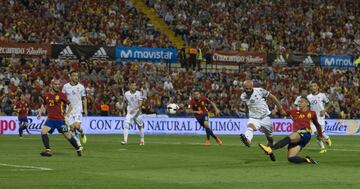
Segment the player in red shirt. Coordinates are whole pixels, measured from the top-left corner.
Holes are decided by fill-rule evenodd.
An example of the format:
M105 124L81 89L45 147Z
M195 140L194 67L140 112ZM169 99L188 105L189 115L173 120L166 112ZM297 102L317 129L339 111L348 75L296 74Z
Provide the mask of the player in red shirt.
M200 95L200 91L198 90L194 90L193 96L190 100L188 108L189 108L189 113L193 113L195 117L202 127L204 127L207 135L207 138L205 142L205 145L210 145L210 136L211 136L216 140L217 144L221 145L222 141L216 136L215 136L213 132L209 126L208 109L207 111L206 105L210 104L214 107L216 116L217 114L218 116L220 112L215 103L209 100L204 96Z
M301 96L300 101L300 110L294 109L286 111L287 115L293 119L293 133L279 141L271 147L267 146L263 144L259 144L260 148L265 151L265 153L269 155L273 154L273 150L281 148L288 145L288 161L292 163L305 163L316 164L318 163L308 156L304 158L298 156L298 154L306 145L310 141L311 137L311 128L310 123L313 122L316 127L318 134L319 132L319 137L323 140L322 130L320 125L318 121L317 122L317 117L315 112L310 110L310 103L306 97L307 96Z
M68 127L65 123L64 118L69 112L71 112L72 108L67 99L66 95L60 91L61 87L60 80L54 79L51 83L51 87L49 92L45 93L43 97L44 102L39 111L38 117L39 119L46 106L47 114L48 118L43 126L41 131L42 141L46 150L40 153L41 156L52 156L52 152L50 148L49 139L48 135L49 131L53 129L57 129L60 134L61 132L64 136L72 145L76 149L78 157L82 155L82 148L78 145L76 140L70 133ZM66 114L64 108L66 104L68 106Z
M28 134L30 134L27 128L28 124L28 120L27 116L29 108L28 109L28 104L26 101L25 95L23 94L21 94L20 98L21 99L16 102L14 109L18 114L19 128L19 136L22 137L24 129L25 130L26 130Z

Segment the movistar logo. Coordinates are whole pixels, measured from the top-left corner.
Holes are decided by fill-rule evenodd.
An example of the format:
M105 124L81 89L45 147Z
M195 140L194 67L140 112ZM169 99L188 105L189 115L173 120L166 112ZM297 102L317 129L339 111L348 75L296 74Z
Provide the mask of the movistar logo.
M127 59L165 59L167 60L174 59L173 55L174 56L175 56L173 52L169 51L154 51L138 50L134 50L129 49L125 50L120 50L120 57L118 58Z

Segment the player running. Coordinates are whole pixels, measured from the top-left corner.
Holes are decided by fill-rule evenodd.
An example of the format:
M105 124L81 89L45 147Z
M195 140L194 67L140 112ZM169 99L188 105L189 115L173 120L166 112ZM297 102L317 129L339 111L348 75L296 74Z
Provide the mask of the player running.
M123 145L126 145L128 141L128 137L130 125L133 119L139 130L140 138L139 146L140 145L144 145L144 124L142 118L142 114L141 109L143 102L143 98L144 98L141 92L137 90L137 87L136 82L131 82L129 85L129 91L126 91L124 97L125 102L126 100L127 106L127 113L125 119L125 127L123 131L124 136L124 140L120 143Z
M65 138L69 141L76 150L78 156L82 156L82 148L78 145L76 140L70 133L66 124L65 125L64 116L66 116L71 112L72 108L65 94L60 91L61 83L60 85L60 80L56 79L51 82L51 87L49 92L45 93L43 99L44 101L42 105L38 114L38 119L45 110L45 105L48 118L42 128L41 133L42 140L45 150L39 154L42 156L52 156L52 152L50 147L48 133L52 129L57 129L59 133L62 133ZM64 104L68 105L66 113L64 115Z
M193 96L190 100L188 108L189 109L188 111L189 113L193 113L196 119L199 123L201 126L205 128L207 138L205 142L205 145L209 145L211 144L210 140L210 136L213 137L218 145L222 145L223 143L220 138L217 137L209 126L209 120L208 111L206 107L206 105L211 104L215 110L215 114L219 116L220 112L215 103L211 101L204 96L201 95L199 89L198 91L197 89L193 91Z
M298 163L296 164L302 163L317 164L317 162L308 156L304 158L298 156L298 154L306 145L310 141L311 137L311 129L310 122L313 122L317 130L318 135L322 140L323 135L321 126L317 120L316 112L310 110L310 103L306 97L307 96L302 96L299 101L299 110L295 109L290 110L285 112L293 119L293 133L277 142L272 146L268 146L263 144L259 144L260 148L268 155L274 155L273 150L279 149L284 147L284 146L288 145L288 161L292 163Z
M311 92L312 93L307 96L307 98L310 102L311 110L316 112L317 117L318 121L320 124L323 131L324 131L325 123L325 115L328 109L331 105L328 98L327 97L324 93L319 92L319 87L317 83L311 83L310 88ZM318 143L320 147L321 148L320 153L326 153L327 151L324 145L323 141L319 136L317 132L315 132ZM329 136L324 133L323 134L325 143L331 148L332 142ZM313 124L311 126L313 131L315 128Z
M268 91L262 88L253 88L253 81L247 79L244 83L244 88L245 92L241 94L241 101L245 103L246 107L244 111L249 113L249 119L247 125L247 129L244 134L240 134L240 137L245 146L250 147L253 136L254 131L258 130L264 133L268 141L268 145L272 145L274 142L272 132L273 134L273 129L271 120L269 116L271 113L266 101L269 97L279 109L281 115L286 114L281 105L278 99Z
M70 102L72 109L72 110L69 115L65 118L66 124L69 126L72 133L76 133L76 131L80 131L80 136L82 140L82 144L87 142L87 138L81 126L82 118L82 116L83 112L86 117L88 113L87 108L86 90L85 87L81 84L79 82L79 76L77 71L71 71L70 74L70 82L65 84L63 87L62 91L65 95L66 93L67 98ZM81 145L76 135L73 136L77 139L79 145L81 146Z
M21 100L17 101L15 106L14 109L17 113L18 114L19 128L19 136L22 137L23 135L23 131L26 130L28 134L30 134L28 128L28 120L27 116L29 108L28 107L28 103L26 102L25 95L23 94L21 94L20 99Z

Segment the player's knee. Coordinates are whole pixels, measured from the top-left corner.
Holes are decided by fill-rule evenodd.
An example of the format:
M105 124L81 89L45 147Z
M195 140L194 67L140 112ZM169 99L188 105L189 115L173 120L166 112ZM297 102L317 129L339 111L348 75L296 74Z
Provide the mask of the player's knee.
M253 124L248 124L247 127L248 129L252 129L253 131L257 129L256 128Z
M130 122L125 122L124 124L124 128L129 129L130 127Z

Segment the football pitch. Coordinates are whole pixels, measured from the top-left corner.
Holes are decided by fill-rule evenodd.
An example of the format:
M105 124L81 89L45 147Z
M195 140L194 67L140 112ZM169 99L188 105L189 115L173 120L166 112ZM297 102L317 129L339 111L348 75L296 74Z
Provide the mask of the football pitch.
M123 135L88 135L88 143L84 145L85 149L82 157L77 157L70 144L60 135L50 136L50 143L55 154L51 157L42 157L38 154L43 149L40 135L26 135L22 140L17 136L0 136L0 188L4 189L21 188L45 189L56 188L80 188L95 189L112 188L137 189L141 188L156 189L197 189L264 188L268 189L309 188L325 189L352 188L360 188L360 136L332 136L333 146L326 154L319 154L318 146L313 137L309 145L301 152L301 156L308 155L318 161L319 165L296 165L288 163L286 156L286 148L276 151L277 162L272 162L256 144L265 142L265 136L255 136L252 148L244 147L238 136L220 136L225 144L219 147L213 139L211 147L202 145L205 136L177 135L145 135L145 146L138 146L139 135L130 135L128 145L124 146L120 144ZM276 141L284 136L275 136Z

